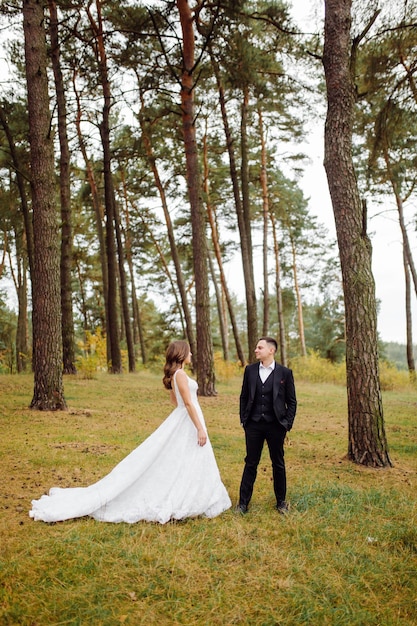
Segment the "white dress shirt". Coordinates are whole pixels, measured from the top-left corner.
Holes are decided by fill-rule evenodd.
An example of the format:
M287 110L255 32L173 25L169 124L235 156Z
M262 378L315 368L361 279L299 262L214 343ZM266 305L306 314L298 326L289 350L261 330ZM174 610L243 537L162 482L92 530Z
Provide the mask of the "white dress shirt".
M269 366L265 367L261 362L259 365L259 375L263 384L265 382L269 376L273 371L275 367L275 361L272 361L272 362Z

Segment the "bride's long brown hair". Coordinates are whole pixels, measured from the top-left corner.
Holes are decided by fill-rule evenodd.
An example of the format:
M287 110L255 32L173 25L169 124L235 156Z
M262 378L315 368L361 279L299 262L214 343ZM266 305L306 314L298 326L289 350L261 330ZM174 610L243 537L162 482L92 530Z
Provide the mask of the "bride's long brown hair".
M172 389L172 379L176 370L180 368L190 352L190 345L185 341L179 340L171 343L166 350L166 361L163 370L164 371L163 384L166 389Z

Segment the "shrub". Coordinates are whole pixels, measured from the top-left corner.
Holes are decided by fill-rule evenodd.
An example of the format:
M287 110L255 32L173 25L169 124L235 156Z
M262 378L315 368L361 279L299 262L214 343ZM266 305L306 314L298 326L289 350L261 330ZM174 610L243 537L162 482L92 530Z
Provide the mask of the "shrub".
M216 379L221 382L229 380L242 373L242 368L238 362L226 361L224 360L222 355L219 351L214 354L214 365L215 369Z
M291 359L290 366L293 369L294 375L298 380L303 380L308 382L321 383L323 382L328 383L346 385L346 370L345 363L333 363L326 359L321 357L317 352L312 351L305 357L298 356Z
M107 363L106 340L102 333L101 328L97 328L94 334L86 330L84 342L80 341L78 342L78 346L83 353L77 358L77 363L76 363L78 372L82 374L83 378L88 379L93 379L97 371L100 370L105 371L107 368Z
M385 391L388 390L402 390L409 389L416 386L416 382L411 379L408 371L398 369L393 363L384 360L380 362L380 379L381 389Z
M344 362L335 364L326 359L322 358L317 352L311 351L307 357L295 357L291 359L291 367L297 380L303 380L307 382L320 383L329 383L346 385L346 367ZM407 390L411 389L416 386L416 381L411 378L409 372L403 370L399 370L394 364L382 359L380 362L380 383L382 391Z

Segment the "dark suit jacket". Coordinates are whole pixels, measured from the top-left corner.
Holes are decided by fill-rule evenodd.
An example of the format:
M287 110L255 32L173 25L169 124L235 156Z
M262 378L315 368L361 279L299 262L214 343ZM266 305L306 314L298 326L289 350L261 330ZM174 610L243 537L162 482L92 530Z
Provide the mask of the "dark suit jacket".
M281 365L276 362L272 375L274 376L273 385L273 406L275 415L280 424L288 431L292 428L296 412L297 404L293 374L291 370ZM240 420L244 427L250 416L256 392L257 377L259 376L259 363L254 363L249 365L245 368L240 399Z

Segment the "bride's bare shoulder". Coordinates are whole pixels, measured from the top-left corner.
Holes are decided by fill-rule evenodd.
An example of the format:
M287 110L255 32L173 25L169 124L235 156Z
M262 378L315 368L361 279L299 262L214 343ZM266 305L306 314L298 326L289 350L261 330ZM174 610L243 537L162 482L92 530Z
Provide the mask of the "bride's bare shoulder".
M175 371L174 376L175 379L186 380L188 377L185 371L181 368L180 368Z

